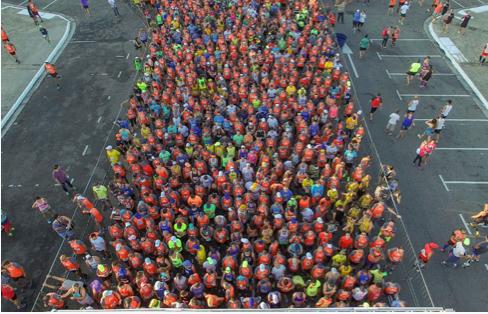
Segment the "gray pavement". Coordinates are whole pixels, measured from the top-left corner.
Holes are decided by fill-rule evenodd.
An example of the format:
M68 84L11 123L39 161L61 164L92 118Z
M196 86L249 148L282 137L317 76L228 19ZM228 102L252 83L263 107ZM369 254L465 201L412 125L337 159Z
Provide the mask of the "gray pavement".
M360 107L365 113L369 112L369 101L374 94L381 92L385 106L378 111L373 121L365 121L371 135L368 140L377 164L380 159L383 163L394 165L397 170L403 197L398 209L408 233L402 241L407 244L411 243L417 253L426 242L433 241L443 244L455 228L461 227L473 231L462 220L469 221L469 216L481 210L488 192L488 146L484 139L488 134L488 122L486 111L481 109L480 102L439 46L428 36L423 26L428 17L426 10L430 3L425 2L423 9L417 3L413 3L401 28L400 40L395 48L380 48L380 36L383 26L398 25L398 16L386 16L387 2L364 4L353 1L347 8L345 23L335 27L337 32L345 33L348 37L347 43L353 52L351 56L352 64L346 59L346 64L352 74L356 68L357 76L351 75ZM407 263L402 266L402 295L412 306L429 306L430 296L434 305L461 311L485 311L488 307L487 290L488 261L486 257L467 269L449 269L439 263L446 257L444 253L437 252L420 279ZM411 165L420 140L415 135L423 131L423 120L435 117L447 99L453 99L454 107L446 122L446 128L442 131L439 147L424 170L419 170ZM407 103L415 94L420 95L421 104L416 113L416 127L408 132L405 139L397 141L385 135L384 130L389 114L397 109L405 112ZM416 79L411 86L405 86L405 73L411 63L417 59L430 54L437 75L430 80L428 88L421 90ZM363 8L367 9L368 17L362 33L368 33L373 40L365 58L359 61L358 52L361 33L352 34L352 11ZM460 9L479 6L481 1L467 0L450 1L453 8Z
M50 12L72 17L77 25L75 34L56 62L57 68L62 77L60 83L63 88L59 92L51 79L43 80L6 134L2 137L2 169L1 184L2 210L6 211L16 230L13 237L2 237L2 259L9 259L21 263L33 280L33 287L21 295L28 305L27 310L43 311L41 286L48 272L62 277L65 273L57 261L58 254L69 253L70 249L65 245L60 247L62 241L42 217L30 207L36 195L45 196L56 211L61 214L75 218L76 224L75 231L81 238L90 222L85 215L76 212L72 203L59 186L55 186L51 174L52 164L59 163L67 169L79 191L91 196L91 183L104 180L108 167L104 153L108 138L113 136L113 123L119 114L123 114L120 104L128 98L135 78L132 61L139 52L135 50L131 41L143 23L139 16L124 2L119 1L120 18L116 18L107 2L91 2L91 17L84 16L78 1L65 1L39 0L35 2L42 11L47 5ZM2 310L13 311L16 307L2 299ZM32 21L28 20L26 26L31 27ZM18 4L21 0L11 0ZM39 295L38 303L34 303Z
M56 47L59 45L54 54L61 53L63 46L61 40L67 29L70 21L61 16L50 14L42 14L44 22L42 24L48 31L51 43L49 43L42 37L40 32L29 16L25 14L25 9L22 9L2 3L2 25L8 34L10 40L15 46L17 50L17 55L22 64L16 64L4 49L2 49L1 75L2 73L1 115L3 119L6 113L10 110L17 100L28 86L35 76L38 71L43 68L43 64L48 58Z
M470 7L456 10L456 17L459 18L463 16L465 12L469 11L473 17L470 21L466 32L463 36L457 31L460 23L460 19L455 19L452 24L447 33L443 32L441 20L433 24L433 30L438 37L437 39L441 45L444 44L446 39L451 41L454 45L445 47L446 50L456 52L457 48L461 53L460 59L458 63L461 68L471 80L486 100L488 97L488 89L487 70L488 64L481 66L479 63L479 56L485 44L488 43L488 5ZM484 104L488 109L488 102Z

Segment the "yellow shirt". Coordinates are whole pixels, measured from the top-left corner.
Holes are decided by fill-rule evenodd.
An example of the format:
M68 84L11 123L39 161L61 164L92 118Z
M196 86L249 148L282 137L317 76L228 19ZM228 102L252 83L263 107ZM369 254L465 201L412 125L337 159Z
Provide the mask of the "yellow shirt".
M286 94L287 92L288 96L293 96L296 92L296 87L292 85L289 85L286 89Z
M353 130L357 125L358 124L357 119L351 118L353 117L348 117L345 122L346 128L350 130Z
M111 163L114 164L119 162L121 153L117 150L113 149L109 150L106 151L107 155Z

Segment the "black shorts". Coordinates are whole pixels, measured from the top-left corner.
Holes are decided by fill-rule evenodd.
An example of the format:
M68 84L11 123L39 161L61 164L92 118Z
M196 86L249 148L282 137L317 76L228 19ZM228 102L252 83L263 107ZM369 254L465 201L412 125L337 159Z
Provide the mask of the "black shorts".
M407 130L410 128L406 126L404 126L406 125L401 125L401 130Z
M436 129L435 128L434 133L439 134L441 133L442 129Z
M406 17L406 14L401 14L400 13L401 17Z
M407 113L415 113L415 110L407 110Z
M373 113L379 108L375 107L371 107L370 112L371 113Z
M360 47L360 51L364 51L368 49L366 48L364 48Z
M414 76L419 72L413 72L409 71L405 73L408 75Z
M88 9L90 7L87 5L83 5L83 6L84 9Z
M53 72L55 73L49 73L51 77L56 78L58 76L57 72Z

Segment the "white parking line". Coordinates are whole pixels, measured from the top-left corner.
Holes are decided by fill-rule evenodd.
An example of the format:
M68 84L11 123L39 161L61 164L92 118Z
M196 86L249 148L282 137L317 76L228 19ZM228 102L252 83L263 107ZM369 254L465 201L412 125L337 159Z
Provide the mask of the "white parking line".
M383 60L381 54L378 52L376 52L377 55L380 60Z
M423 58L427 56L428 55L428 56L432 58L439 58L442 56L438 55L429 55L427 54L423 55L391 55L379 54L378 52L378 56L379 56L381 60L383 57L398 58Z
M126 57L126 59L128 59L130 55L130 53L128 53Z
M97 121L97 124L100 123L101 119L102 121L102 116L100 116Z
M90 40L74 40L69 42L70 43L94 43L98 41Z
M431 75L436 76L454 76L457 74L449 73L434 73ZM391 76L405 76L408 74L404 73L392 73L387 70L386 70L389 74Z
M448 150L469 151L488 151L488 148L471 148L453 147L443 147L441 148L436 148L436 150Z
M452 1L462 8L465 8L465 6L458 2L459 1L453 0Z
M88 149L89 145L86 145L82 153L82 155L83 157L86 153Z
M488 181L443 181L447 184L459 184L476 185L488 185Z
M484 264L486 270L488 271L488 264Z
M445 119L446 121L453 122L488 122L488 119ZM428 121L432 119L420 119L415 118L414 120L419 121Z
M59 0L54 0L48 4L44 7L41 9L44 10Z
M438 175L444 187L447 192L451 192L450 191L442 176L443 175L438 174L440 175Z
M461 219L465 227L465 228L469 235L472 235L472 233L470 229L468 224L466 222L462 214L460 212L459 216Z
M386 72L388 77L391 79L391 77L392 79L391 74L388 70L389 69L385 69Z
M418 96L421 97L471 97L471 95L465 94L454 94L450 95L434 94L400 94L401 96L410 97Z
M396 93L400 100L403 100L402 96L398 90L396 90Z
M118 73L117 78L121 78L120 77L122 73L122 71L118 71L120 72Z

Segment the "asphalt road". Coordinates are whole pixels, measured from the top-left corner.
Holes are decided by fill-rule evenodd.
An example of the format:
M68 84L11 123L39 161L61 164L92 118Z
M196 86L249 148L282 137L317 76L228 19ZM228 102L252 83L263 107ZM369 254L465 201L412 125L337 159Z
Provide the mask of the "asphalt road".
M50 174L53 163L58 163L68 168L75 185L83 192L88 183L103 179L107 165L103 150L121 103L127 98L134 76L131 63L135 51L130 41L141 22L125 3L120 3L121 19L115 18L107 2L92 3L92 17L84 17L77 1L70 3L41 0L36 2L41 9L49 4L49 10L72 16L78 24L73 38L57 62L63 88L58 92L50 79L45 79L6 135L2 139L2 202L17 230L13 238L2 237L2 257L17 261L24 265L35 281L33 287L26 295L26 300L31 306L60 246L61 240L31 207L34 197L39 194L46 197L57 211L71 217L75 208L60 187L54 186ZM360 77L354 78L355 90L365 110L371 93L382 92L386 105L368 125L372 134L372 141L384 163L393 164L397 168L404 198L399 208L409 234L404 240L408 246L409 238L417 251L427 241L444 242L455 227L463 226L458 214L468 215L477 210L486 199L487 185L448 184L447 192L438 175L446 181L488 181L486 158L483 151L437 151L425 171L419 171L410 165L419 141L413 135L423 128L417 127L401 142L393 142L382 133L388 114L398 108L402 108L409 96L403 96L403 101L398 98L396 90L401 94L418 93L415 87L405 87L401 76L389 79L386 69L391 73L404 72L412 60L405 58L384 57L381 61L375 53L404 55L417 54L442 55L425 35L422 24L425 16L415 3L400 34L402 39L421 38L426 40L413 42L401 41L396 49L380 50L377 41L364 60L358 60L357 55L351 56ZM441 257L439 252L424 273L428 289L435 305L465 311L487 309L487 274L483 265L486 260L467 269L449 270L440 265ZM465 121L447 121L439 147L484 147L480 136L488 134L488 120L470 97L456 97L450 118L465 119L487 119L481 122ZM424 305L425 292L414 272L406 264L396 276L401 278L407 301L412 305ZM470 94L455 77L439 76L430 81L431 86L422 94ZM378 39L384 22L394 23L394 17L385 18L386 2L367 6L369 16L365 29ZM422 104L416 118L432 118L446 97L422 97ZM351 35L351 16L347 15L345 26L339 25L337 31L347 33L351 48L356 52L360 35ZM439 73L453 73L447 61L442 57L432 60ZM75 218L78 222L76 232L82 233L87 220L78 213ZM51 273L59 275L63 272L56 263ZM5 310L13 310L12 306L2 301ZM363 6L354 2L348 9ZM131 58L118 57L129 54Z
M359 77L354 76L351 62L347 62L363 112L369 112L369 98L380 91L384 100L384 107L377 112L373 121L366 121L371 132L371 139L383 163L394 165L397 170L403 197L399 209L415 251L420 250L426 242L444 243L455 228L464 227L461 216L469 222L469 216L479 211L487 200L488 184L488 146L485 139L488 134L488 123L487 114L481 110L470 92L456 76L449 61L429 38L424 29L427 1L421 9L417 2L413 4L401 29L400 40L395 48L380 48L380 41L374 40L364 59L358 58L358 46L361 33L352 34L352 12L356 9L366 8L368 17L362 34L368 33L370 38L378 39L384 26L398 25L398 16L386 16L387 5L384 1L366 6L355 1L348 6L345 23L337 26L335 31L345 33L348 37L347 43L353 52L352 61ZM461 311L482 311L488 309L488 280L488 261L486 257L467 269L450 269L439 264L446 256L438 251L423 274L434 305ZM420 141L415 137L425 129L422 119L434 118L447 99L453 99L454 107L448 118L437 149L425 170L419 170L411 164ZM407 133L406 139L395 141L383 133L389 114L397 109L406 110L406 104L414 93L420 95L420 105L416 113L416 127ZM431 55L435 72L445 74L436 76L430 80L428 89L420 90L417 82L405 87L405 73L411 63L417 59L417 55L422 56ZM408 287L408 294L421 301L427 299L422 286L414 284ZM480 0L450 1L454 8L480 6ZM405 268L405 275L411 278L413 272ZM483 148L486 150L471 150L474 148ZM452 148L465 148L458 151Z
M14 237L2 236L2 260L8 259L22 263L33 280L33 287L24 296L30 310L48 271L61 244L61 240L41 216L30 207L37 195L46 197L56 212L72 217L75 207L59 186L55 186L51 174L52 166L57 163L68 169L70 176L75 179L74 184L82 193L88 183L103 179L107 168L104 147L122 103L128 98L135 77L132 62L137 53L131 41L139 28L143 26L142 19L124 1L119 1L120 18L115 17L107 1L91 2L91 17L84 16L78 1L65 1L39 0L35 2L42 11L47 5L49 11L71 16L76 22L76 30L71 41L56 62L59 74L63 77L60 82L62 89L58 91L52 79L46 77L2 140L2 209L6 211L16 229ZM76 233L82 233L87 223L87 218L78 213L74 216L77 222ZM10 303L2 300L2 310L15 310ZM51 273L57 275L64 275L57 262ZM66 246L61 251L70 251ZM18 0L12 4L22 3Z

